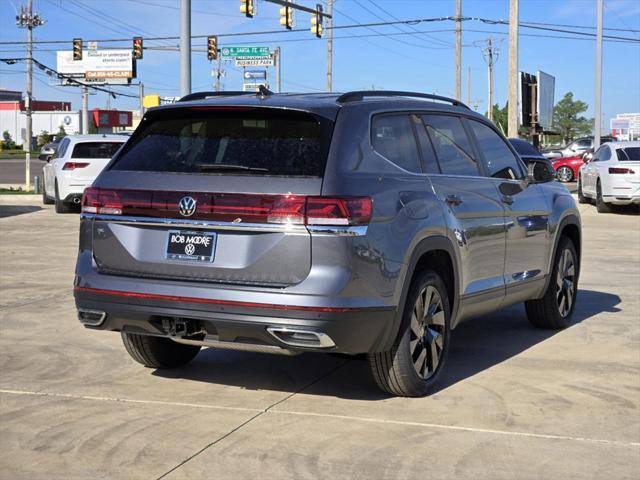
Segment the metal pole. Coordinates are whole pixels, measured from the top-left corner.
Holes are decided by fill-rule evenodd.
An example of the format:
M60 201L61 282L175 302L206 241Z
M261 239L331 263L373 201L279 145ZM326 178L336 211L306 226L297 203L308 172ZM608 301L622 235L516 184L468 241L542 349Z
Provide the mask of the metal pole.
M276 47L275 51L275 55L277 64L276 65L276 75L277 93L282 93L281 88L281 49L280 47Z
M455 83L455 99L461 101L461 61L462 45L461 22L462 8L461 4L462 0L456 0L455 9L455 53L456 61L455 76L456 74Z
M328 19L327 49L327 65L326 88L327 92L332 92L332 70L333 48L333 32L332 28L333 24L333 0L327 0L327 14L331 16Z
M601 133L601 124L602 118L601 105L602 83L602 41L603 13L603 0L597 0L597 31L596 44L595 91L595 114L594 137L594 150L600 147Z
M508 137L518 137L518 41L519 19L519 0L510 0L509 38L508 93Z
M32 128L32 75L33 69L32 54L33 50L32 37L33 30L32 13L32 0L28 0L28 5L27 48L27 88L25 102L26 126L26 136L25 175L25 190L30 191L30 171ZM25 150L25 144L22 149Z
M88 101L88 88L85 84L82 87L82 134L89 134L89 124Z
M181 0L180 15L180 87L181 97L191 93L191 0Z
M471 68L472 67L468 66L467 85L467 105L470 105L471 100L470 96L471 88Z
M144 86L143 82L139 82L139 101L140 117L140 121L144 115Z
M216 74L215 91L220 93L221 89L221 77L222 73L221 68L221 54L217 54L217 61Z
M489 37L488 42L488 99L488 106L487 115L489 120L493 120L493 52L492 39L493 38Z

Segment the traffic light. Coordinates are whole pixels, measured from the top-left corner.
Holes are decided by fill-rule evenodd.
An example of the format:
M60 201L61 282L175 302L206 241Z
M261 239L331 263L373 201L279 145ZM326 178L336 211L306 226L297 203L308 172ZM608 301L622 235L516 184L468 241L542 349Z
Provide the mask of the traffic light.
M207 57L209 61L216 60L218 55L217 54L217 36L208 36L207 39Z
M316 13L312 15L310 19L311 25L310 31L314 33L316 37L321 38L323 31L323 18L322 13L323 9L321 4L316 4Z
M73 41L73 61L82 60L83 54L83 42L81 38L74 38Z
M240 0L241 5L240 6L240 12L245 14L246 17L253 18L254 14L254 0Z
M132 47L133 45L133 57L136 61L143 58L143 38L141 37L134 37Z
M293 10L290 6L285 6L279 9L280 17L280 24L285 27L289 30L291 30L293 26Z

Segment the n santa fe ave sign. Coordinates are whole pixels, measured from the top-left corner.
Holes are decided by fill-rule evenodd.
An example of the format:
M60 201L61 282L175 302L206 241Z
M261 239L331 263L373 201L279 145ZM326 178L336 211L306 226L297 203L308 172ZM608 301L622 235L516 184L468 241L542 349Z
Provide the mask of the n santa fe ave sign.
M235 65L239 67L247 67L270 66L274 64L273 58L270 53L269 47L251 46L253 47L222 47L221 52L223 57L230 57L235 59Z

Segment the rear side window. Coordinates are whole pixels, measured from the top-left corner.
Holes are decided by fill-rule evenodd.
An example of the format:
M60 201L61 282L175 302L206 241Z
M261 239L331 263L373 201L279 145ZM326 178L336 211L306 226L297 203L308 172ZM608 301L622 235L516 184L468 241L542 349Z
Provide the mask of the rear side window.
M625 148L620 148L616 149L617 158L621 161L640 161L640 147L627 147Z
M96 159L110 159L123 144L119 142L86 142L76 144L74 147L71 158Z
M484 157L489 176L497 178L510 179L522 178L522 171L515 156L504 140L492 129L488 126L477 121L471 120L469 122L476 138L478 147Z
M424 115L422 118L436 153L442 174L453 175L478 176L479 172L478 166L472 155L471 145L468 137L459 118L454 116L436 115Z
M405 170L417 173L421 172L419 157L416 141L409 116L405 114L399 115L378 115L373 117L372 122L372 145L375 151L387 159Z
M219 109L197 108L162 112L162 117L152 117L136 133L113 165L112 170L195 173L230 174L313 176L323 176L333 125L332 121L317 118L309 113L256 108L228 107Z

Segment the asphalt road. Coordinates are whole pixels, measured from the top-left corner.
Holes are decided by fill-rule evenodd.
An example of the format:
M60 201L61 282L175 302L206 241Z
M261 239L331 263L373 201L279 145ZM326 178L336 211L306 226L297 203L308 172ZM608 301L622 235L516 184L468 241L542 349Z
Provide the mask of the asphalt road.
M24 185L25 181L25 159L0 159L0 185ZM33 177L37 175L42 179L42 169L46 162L36 159L32 159L30 162L30 173L32 185L33 185Z
M422 399L391 398L379 393L362 358L307 354L295 358L204 349L190 366L171 372L145 369L126 355L118 334L85 330L76 319L71 288L77 244L78 215L58 215L35 200L0 198L0 373L0 479L170 478L395 479L404 478L511 479L640 479L640 217L626 214L598 215L592 205L580 205L584 226L583 265L577 307L572 325L564 331L544 331L531 328L520 305L461 325L453 334L451 355L437 392Z

